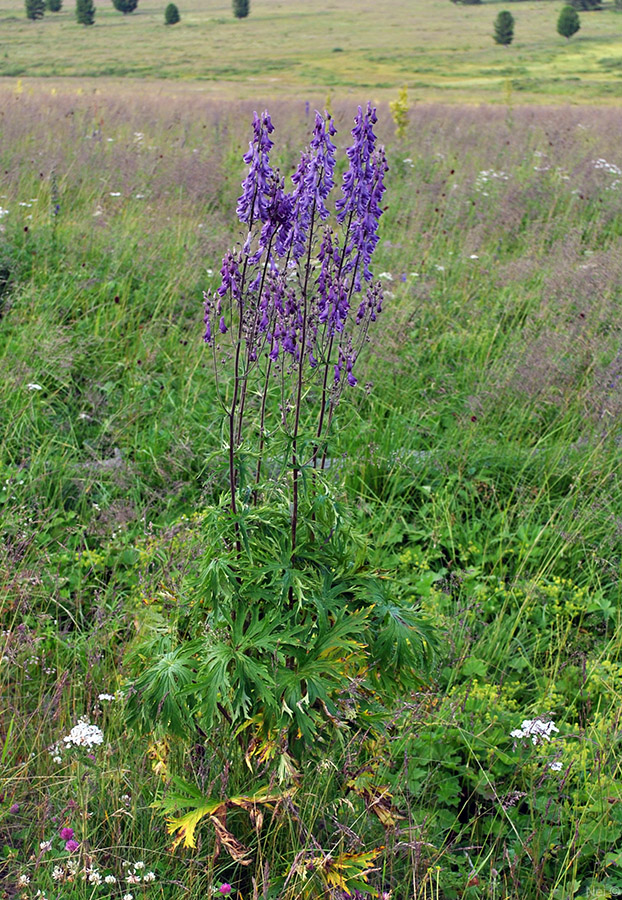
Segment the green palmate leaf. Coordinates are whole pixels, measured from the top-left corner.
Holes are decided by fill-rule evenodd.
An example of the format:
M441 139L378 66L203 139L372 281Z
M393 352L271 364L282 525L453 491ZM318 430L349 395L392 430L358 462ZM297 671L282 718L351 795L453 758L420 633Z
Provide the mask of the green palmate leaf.
M134 682L133 689L128 699L127 715L129 724L136 725L144 730L152 730L155 726L182 735L186 735L190 721L190 714L187 706L183 699L183 690L193 681L196 665L195 654L199 646L198 642L189 642L181 647L165 653L148 667Z
M254 714L258 705L274 713L277 707L275 692L274 661L291 651L299 645L299 628L286 629L278 610L273 610L262 616L256 606L247 619L241 614L229 621L228 628L220 639L211 636L201 644L196 680L183 689L182 693L195 695L208 723L212 723L216 710L220 707L226 710L233 722L237 723Z
M376 663L378 679L386 685L396 678L403 686L417 683L422 668L431 661L437 644L437 639L431 625L419 611L407 603L388 599L380 586L374 593L374 610L370 620L369 638L372 655Z

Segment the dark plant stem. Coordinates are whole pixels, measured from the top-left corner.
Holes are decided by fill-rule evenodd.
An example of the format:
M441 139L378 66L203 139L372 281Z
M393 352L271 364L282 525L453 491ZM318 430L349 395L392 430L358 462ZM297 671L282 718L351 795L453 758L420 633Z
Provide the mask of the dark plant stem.
M311 252L313 244L313 234L316 205L314 200L309 231L305 278L303 290L303 310L301 340L299 350L294 426L292 444L292 486L293 490L292 501L291 530L291 551L293 556L296 546L298 513L299 495L299 466L297 452L297 442L300 418L302 391L304 356L306 348L306 336L308 312L308 284L311 265ZM292 604L292 592L290 588L290 607Z
M266 373L260 413L260 436L255 480L256 488L259 483L263 458L263 452L265 440L265 414L268 389L272 363L272 359L269 357ZM254 490L254 502L256 505L257 497L257 489Z
M251 333L248 337L248 343L252 348L256 339L256 332L259 315L259 302L262 295L270 257L273 237L271 237L266 252L261 282L256 303L256 311ZM237 445L241 443L244 413L247 391L249 374L252 367L250 360L247 359L247 364L242 386L239 410L237 430ZM246 271L246 265L245 263L244 276Z

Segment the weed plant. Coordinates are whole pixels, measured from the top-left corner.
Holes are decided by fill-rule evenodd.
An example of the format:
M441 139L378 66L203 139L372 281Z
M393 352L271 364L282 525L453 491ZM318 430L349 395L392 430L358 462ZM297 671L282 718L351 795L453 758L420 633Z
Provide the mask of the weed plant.
M133 659L198 627L207 569L236 558L235 530L227 508L228 472L222 465L221 411L202 340L203 291L217 291L220 260L239 237L231 219L243 173L239 159L251 110L188 98L168 110L155 98L23 91L1 95L5 144L0 205L0 408L2 643L0 671L0 876L10 896L198 898L213 893L238 897L458 897L565 898L614 897L622 892L619 737L620 655L620 337L622 125L618 111L576 109L458 109L416 105L398 145L387 109L379 108L379 134L387 149L390 173L372 271L385 287L385 309L349 397L334 413L330 454L316 491L315 527L335 522L348 596L380 581L433 621L442 641L433 670L383 711L364 690L338 695L338 712L307 758L249 722L241 732L217 712L210 725L178 728L162 709L136 708L160 725L140 735L126 726ZM249 524L267 580L274 548L291 533L290 507L281 501L266 508L250 504ZM272 163L289 172L309 132L303 102L270 105L281 137ZM348 702L381 714L372 728L344 715ZM337 682L360 653L352 648L324 670ZM322 572L324 545L307 562L303 590ZM339 150L351 111L333 101ZM305 521L313 522L313 492L305 495ZM170 850L174 836L196 846Z

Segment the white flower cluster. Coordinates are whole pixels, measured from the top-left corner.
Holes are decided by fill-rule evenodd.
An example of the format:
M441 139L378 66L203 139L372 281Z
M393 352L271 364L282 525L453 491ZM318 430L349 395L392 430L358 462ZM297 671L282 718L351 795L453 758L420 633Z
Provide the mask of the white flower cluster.
M509 177L508 173L501 171L496 172L493 168L489 170L483 170L479 172L476 178L474 186L477 191L482 193L484 197L489 195L484 189L490 182L496 181L508 181Z
M144 861L137 861L132 864L130 861L124 861L122 865L126 869L133 867L133 871L126 874L126 882L131 885L143 883L150 883L156 881L156 876L153 871L149 871L142 875L138 873L146 868Z
M559 730L552 721L542 717L531 720L523 720L520 728L510 732L510 736L516 739L530 739L533 745L536 745L543 740L550 741L553 732L559 732Z
M67 748L72 744L77 747L85 747L91 750L94 746L103 744L104 736L102 730L97 726L89 723L88 718L81 718L78 722L63 739Z
M56 882L73 882L78 873L79 867L78 859L67 859L64 865L55 865L52 872L52 879Z
M593 161L594 168L603 170L613 175L622 175L622 169L616 165L607 161L603 157Z
M107 702L121 701L124 696L123 691L117 690L115 694L105 693L100 693L97 700Z
M83 881L95 886L118 884L121 880L111 873L105 874L94 866L85 866L80 869L77 860L67 860L65 866L57 865L52 872L52 879L56 882L73 882L80 877ZM135 863L123 862L124 868L133 867L134 871L126 874L125 879L128 884L152 883L156 881L156 874L150 870L143 875L138 875L137 872L145 868L143 860ZM27 882L22 881L19 886L25 886ZM29 876L21 876L25 879Z

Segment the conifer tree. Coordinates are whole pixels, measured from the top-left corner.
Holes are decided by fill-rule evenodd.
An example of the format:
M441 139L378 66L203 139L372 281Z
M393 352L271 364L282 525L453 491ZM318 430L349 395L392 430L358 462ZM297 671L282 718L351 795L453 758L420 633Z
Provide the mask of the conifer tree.
M95 11L93 0L76 0L76 18L79 24L87 25L91 25L94 23Z
M34 21L43 17L45 10L45 0L25 0L25 9L27 18L28 18Z
M46 9L51 12L59 12L62 7L62 0L46 0Z
M233 0L232 4L233 6L233 13L236 18L244 18L248 16L250 9L250 0Z
M132 13L136 8L138 4L138 0L112 0L114 8L118 11L122 12L125 15Z
M580 11L588 11L596 9L599 9L601 5L600 0L568 0L568 5L572 6L575 10Z
M178 8L175 3L170 2L167 6L165 10L165 25L172 25L178 23L180 20L180 16Z
M560 13L557 24L557 30L560 35L568 39L580 29L580 19L576 10L571 6L564 6Z
M509 11L500 11L494 23L494 32L493 36L496 43L502 45L508 46L512 42L514 34L514 18Z

